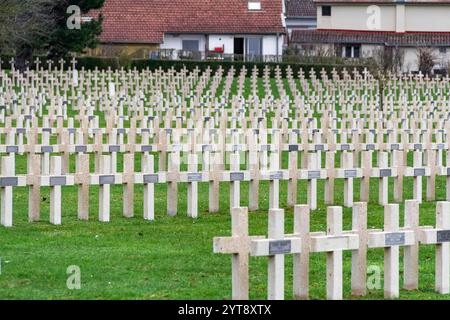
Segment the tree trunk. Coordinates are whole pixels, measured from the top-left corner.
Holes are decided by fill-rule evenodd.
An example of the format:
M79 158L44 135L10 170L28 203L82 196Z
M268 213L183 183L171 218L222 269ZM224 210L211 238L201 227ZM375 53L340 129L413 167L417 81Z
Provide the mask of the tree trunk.
M22 46L17 50L16 57L15 68L20 71L23 72L29 67L32 62L33 56L33 50L31 47L27 46Z

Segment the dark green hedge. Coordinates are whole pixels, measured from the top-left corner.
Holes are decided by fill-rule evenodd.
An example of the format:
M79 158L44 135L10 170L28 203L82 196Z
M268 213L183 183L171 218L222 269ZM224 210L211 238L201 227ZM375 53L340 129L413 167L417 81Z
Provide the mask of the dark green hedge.
M166 70L173 68L176 70L180 70L184 67L189 70L193 70L197 67L203 71L209 67L215 72L221 65L225 72L226 73L233 65L238 73L243 66L248 70L248 76L256 65L261 75L265 67L268 66L271 72L270 76L273 77L276 67L279 66L284 77L286 74L287 67L290 66L295 76L302 68L307 76L312 68L313 68L318 76L320 72L323 68L329 74L334 68L338 71L342 71L344 67L350 71L356 68L362 72L365 66L361 65L330 65L289 63L263 62L241 62L219 61L206 61L202 62L194 61L182 61L160 60L133 60L130 66L139 70L149 68L151 71L159 68Z
M77 68L79 69L83 68L86 70L93 70L97 67L100 70L105 70L109 67L113 70L120 69L120 63L118 58L111 58L89 57L80 57L82 58L77 58ZM124 68L129 68L129 65L124 65Z
M185 67L189 70L193 70L197 67L203 71L210 67L214 73L221 65L226 74L233 65L238 74L243 66L248 70L248 75L250 75L252 70L256 65L261 75L265 67L269 66L271 72L270 76L273 77L276 66L280 67L282 71L282 75L285 76L287 67L291 66L295 76L302 68L308 77L310 69L314 69L317 75L324 68L329 75L333 68L340 72L344 68L351 72L355 67L361 72L365 66L356 64L352 65L344 64L337 65L329 64L307 64L303 63L249 62L213 61L184 61L162 60L136 59L138 60L122 60L118 58L88 57L81 57L77 59L77 66L79 69L83 68L86 70L93 70L97 67L100 71L110 68L114 70L124 67L126 69L134 69L141 70L145 69L154 70L158 69L167 70L173 68L176 70L180 70ZM9 68L9 62L12 57L2 56L2 68ZM41 57L41 61L45 61L45 57ZM42 66L48 66L45 62Z

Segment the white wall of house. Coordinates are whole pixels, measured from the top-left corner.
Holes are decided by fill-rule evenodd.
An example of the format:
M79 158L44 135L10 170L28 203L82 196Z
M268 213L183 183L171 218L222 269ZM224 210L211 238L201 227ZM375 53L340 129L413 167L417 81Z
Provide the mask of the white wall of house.
M364 58L369 58L373 57L379 53L383 48L383 46L379 45L368 44L364 44L362 45L361 46L361 56Z
M233 54L234 52L234 36L232 35L209 35L209 50L213 52L216 47L223 47L224 49L224 53L227 54Z
M331 16L322 16L322 10L321 6L317 6L317 28L320 29L356 30L370 30L368 27L368 19L372 14L367 12L369 5L357 5L353 4L351 5L340 5L332 6L331 11ZM395 31L396 15L396 10L395 6L380 6L380 26L379 31Z
M413 72L418 70L418 49L414 47L409 47L404 49L404 60L403 71L406 72L412 71Z
M406 6L406 17L405 21L406 25L406 31L450 31L450 5L442 6L444 5L437 5L427 6L421 5L423 6Z
M404 48L403 47L404 55L403 72L417 72L419 69L419 48L413 47L408 47ZM448 69L450 62L450 47L442 51L439 47L435 47L431 49L435 60L435 64L434 69Z
M450 65L450 47L443 47L441 51L440 48L435 48L434 50L434 54L436 58L436 67L448 69Z
M169 49L182 50L183 46L183 40L199 40L199 50L203 52L205 51L206 46L209 51L213 51L217 47L223 47L225 54L234 54L234 37L242 38L260 36L258 35L230 35L222 34L224 35L216 34L207 35L184 34L179 35L165 34L163 45L161 43L161 49ZM262 39L262 55L271 55L282 54L284 41L284 36L279 34L277 43L277 35L261 35Z
M380 14L379 25L376 29L372 28L368 25L368 21L374 21L369 19L373 15L373 11L367 9L373 4L362 5L346 4L344 5L334 5L331 9L331 16L322 16L322 10L321 6L317 6L317 28L322 29L353 30L370 31L392 31L403 32L414 31L431 32L442 31L440 32L450 31L450 5L410 5L406 4L390 5L377 5Z
M268 35L263 37L263 55L278 55L276 54L281 55L282 53L284 40L283 36L279 36L278 39L278 44L277 41L277 36L275 35Z
M200 52L205 50L206 40L206 36L204 35L192 34L183 34L177 35L169 34L165 34L164 37L164 42L160 45L161 49L169 49L182 50L183 40L198 40L199 42L199 48Z

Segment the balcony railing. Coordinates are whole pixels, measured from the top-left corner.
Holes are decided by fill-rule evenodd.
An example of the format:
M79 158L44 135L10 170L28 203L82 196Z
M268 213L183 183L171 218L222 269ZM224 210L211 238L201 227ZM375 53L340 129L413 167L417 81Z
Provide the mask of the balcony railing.
M256 55L230 54L220 53L212 51L188 51L184 50L164 49L160 49L156 50L149 51L149 58L153 60L181 60L202 61L206 60L219 61L241 61L264 62L274 62L281 61L281 56L271 55Z
M232 61L255 62L275 62L311 64L332 64L343 65L347 64L354 65L356 61L362 64L368 64L371 60L367 58L346 58L335 56L321 56L297 54L295 55L282 55L278 56L274 55L253 55L231 54L227 54L210 51L208 52L190 51L167 49L159 49L155 50L149 51L148 57L153 60L179 60L202 61Z

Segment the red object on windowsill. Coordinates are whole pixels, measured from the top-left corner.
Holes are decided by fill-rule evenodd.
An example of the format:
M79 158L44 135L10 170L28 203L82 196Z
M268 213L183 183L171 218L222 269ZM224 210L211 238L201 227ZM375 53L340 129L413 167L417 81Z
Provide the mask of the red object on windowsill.
M223 53L224 49L223 47L215 47L214 50L216 53Z

